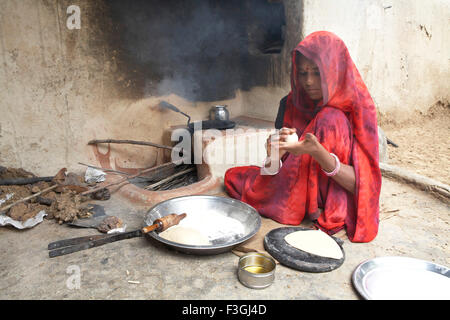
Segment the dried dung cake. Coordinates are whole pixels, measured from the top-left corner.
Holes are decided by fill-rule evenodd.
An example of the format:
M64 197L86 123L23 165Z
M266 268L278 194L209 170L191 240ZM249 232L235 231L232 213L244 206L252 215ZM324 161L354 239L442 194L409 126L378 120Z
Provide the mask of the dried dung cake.
M59 223L70 222L78 218L82 218L89 217L91 214L83 203L89 199L80 195L75 191L71 190L71 186L65 186L58 188L58 192L50 191L31 199L26 202L20 203L11 208L6 214L15 220L23 222L39 213L40 211L45 210L47 214L46 219L54 219ZM52 186L52 183L42 181L34 184L24 185L18 185L0 186L0 199L6 199L6 195L12 195L9 199L0 204L0 208L39 192ZM22 169L0 167L0 179L36 177L33 174ZM80 184L80 180L76 175L68 173L68 176L73 184Z
M61 193L56 195L56 201L54 201L50 207L50 211L54 219L56 219L58 223L70 222L78 218L88 218L91 214L88 209L83 204L85 198L73 191L69 190L65 190Z

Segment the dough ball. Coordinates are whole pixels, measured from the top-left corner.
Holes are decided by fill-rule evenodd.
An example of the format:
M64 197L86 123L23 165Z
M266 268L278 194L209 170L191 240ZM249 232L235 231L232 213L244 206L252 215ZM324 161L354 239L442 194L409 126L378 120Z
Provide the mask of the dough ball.
M296 133L292 133L294 134L290 134L287 138L286 141L289 142L297 142L298 140L298 135Z
M342 250L335 240L321 230L308 230L304 231L299 231L293 232L285 236L285 241L290 245L300 250L319 256L337 259L341 259L343 256Z
M211 244L207 237L199 231L192 228L177 225L170 228L160 233L159 232L159 236L167 240L182 244L189 245L196 245L198 246L209 245Z

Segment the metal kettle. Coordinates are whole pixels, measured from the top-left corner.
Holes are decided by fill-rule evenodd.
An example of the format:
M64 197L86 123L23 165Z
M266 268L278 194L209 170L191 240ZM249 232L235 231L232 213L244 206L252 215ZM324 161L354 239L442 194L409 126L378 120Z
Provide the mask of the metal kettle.
M229 120L229 112L226 107L228 106L224 105L216 105L211 108L209 116L210 116L210 120L220 120L225 121Z

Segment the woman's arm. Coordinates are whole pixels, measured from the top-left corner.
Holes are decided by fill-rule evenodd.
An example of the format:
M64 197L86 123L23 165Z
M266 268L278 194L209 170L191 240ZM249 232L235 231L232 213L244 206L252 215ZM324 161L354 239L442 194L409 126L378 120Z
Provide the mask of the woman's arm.
M280 133L279 146L280 153L288 152L294 154L294 155L307 154L311 155L319 164L324 171L331 172L336 168L336 163L335 159L322 145L313 134L307 133L304 140L293 142L286 142L286 137L297 130L291 129L283 128ZM331 177L333 179L346 190L354 194L356 186L356 180L354 168L355 167L341 163L341 167L337 174Z
M334 157L320 144L315 136L311 134L313 136L317 143L309 153L319 164L324 171L328 172L332 172L336 167L336 161ZM340 163L340 169L337 174L331 177L340 185L345 189L354 195L356 181L354 167L346 164ZM305 138L308 139L308 137Z

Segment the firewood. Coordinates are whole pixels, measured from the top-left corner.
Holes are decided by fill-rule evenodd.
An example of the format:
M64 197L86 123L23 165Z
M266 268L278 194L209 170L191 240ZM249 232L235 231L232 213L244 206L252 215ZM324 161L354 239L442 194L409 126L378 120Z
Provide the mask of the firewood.
M22 185L33 184L40 181L51 182L53 178L54 177L34 177L32 178L14 178L4 179L0 180L0 185Z
M187 173L195 170L195 168L191 168L184 170L174 174L158 182L145 187L145 189L150 190L161 185L178 177Z
M173 149L173 147L164 145L157 144L155 143L142 141L126 140L106 139L102 139L104 140L92 140L88 142L88 146L89 145L104 143L108 143L127 144L131 144L149 146L171 150Z
M426 191L430 191L434 194L440 195L440 198L446 198L446 201L450 200L450 186L430 178L414 173L408 171L404 169L384 163L380 163L380 167L382 175L386 177L392 178L409 183L414 185L420 189Z
M118 181L102 186L83 192L81 195L87 195L112 186L122 186L131 182L128 181L133 178L137 177L145 173L148 173L153 172L159 170L163 168L167 168L172 166L176 166L177 165L171 162L169 162L164 164L156 166L151 167L140 171L136 174L126 177Z

